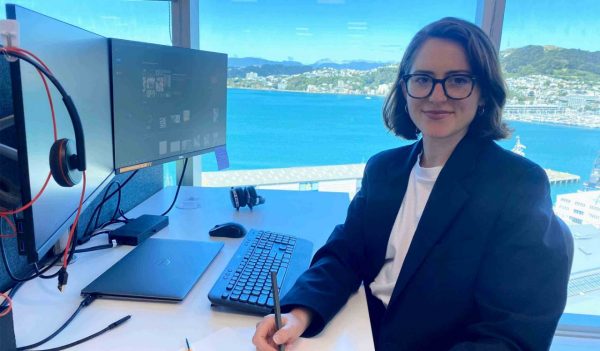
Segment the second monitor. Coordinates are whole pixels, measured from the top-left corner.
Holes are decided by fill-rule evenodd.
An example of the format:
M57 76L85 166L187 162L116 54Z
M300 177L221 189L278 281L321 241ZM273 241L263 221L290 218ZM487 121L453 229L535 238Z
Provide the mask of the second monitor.
M114 161L117 174L207 152L226 144L226 106L227 54L116 39L110 39L114 144Z

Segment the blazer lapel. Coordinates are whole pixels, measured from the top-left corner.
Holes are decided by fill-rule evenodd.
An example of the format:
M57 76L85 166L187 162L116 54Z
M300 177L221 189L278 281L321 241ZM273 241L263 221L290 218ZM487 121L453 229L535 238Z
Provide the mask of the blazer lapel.
M419 222L390 300L390 306L402 291L435 244L443 235L470 195L462 186L461 180L472 171L475 165L477 155L482 145L466 136L457 146L450 158L446 163L435 184Z
M385 168L386 176L382 178L387 180L388 184L377 188L381 190L371 196L371 208L368 221L372 229L372 236L370 242L372 246L374 261L369 263L370 269L368 270L370 278L365 279L368 281L374 279L381 269L385 261L385 256L390 233L406 190L410 172L415 163L422 148L422 142L420 141L413 144L407 154L401 155Z

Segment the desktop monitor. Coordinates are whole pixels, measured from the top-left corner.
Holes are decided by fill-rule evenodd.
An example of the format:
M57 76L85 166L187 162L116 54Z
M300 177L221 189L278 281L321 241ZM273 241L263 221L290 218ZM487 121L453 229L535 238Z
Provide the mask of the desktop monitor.
M84 131L87 161L87 173L86 202L92 200L113 175L112 129L111 122L108 40L98 35L19 6L8 4L6 8L7 18L18 20L20 28L20 47L30 51L44 61L72 98L78 110ZM10 73L14 114L14 123L7 128L14 128L16 159L12 162L17 168L18 180L11 193L22 204L28 203L41 188L49 172L49 150L54 140L52 131L51 114L44 86L36 70L29 63L18 61L10 64ZM29 262L35 262L41 259L68 230L74 219L80 196L82 184L69 188L61 187L51 179L43 194L33 206L17 215L19 254L26 255ZM74 139L73 127L59 93L49 84L52 92L59 138ZM0 174L15 172L15 168L8 170L2 168Z
M114 122L114 166L117 174L204 153L224 145L226 141L226 103L227 55L223 54L192 49L115 39L110 39L113 114Z

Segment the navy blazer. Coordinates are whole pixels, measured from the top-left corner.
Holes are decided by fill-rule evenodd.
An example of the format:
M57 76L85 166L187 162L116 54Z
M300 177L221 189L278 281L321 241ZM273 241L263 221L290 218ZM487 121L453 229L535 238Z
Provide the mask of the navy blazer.
M377 154L368 161L360 190L350 204L345 223L336 227L325 245L317 251L309 268L299 279L282 301L284 312L296 306L305 306L313 311L313 320L303 337L318 334L362 283L365 287L376 350L545 350L549 348L555 329L566 303L568 281L573 252L572 238L568 229L553 213L548 180L544 170L534 163L502 148L494 142L465 137L458 145L443 168L433 188L418 225L387 308L371 293L369 286L383 266L389 237L406 189L410 172L422 148L422 142Z

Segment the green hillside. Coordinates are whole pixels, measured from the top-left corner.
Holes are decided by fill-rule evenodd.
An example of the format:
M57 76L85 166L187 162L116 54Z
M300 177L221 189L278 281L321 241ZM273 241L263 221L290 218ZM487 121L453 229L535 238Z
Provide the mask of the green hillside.
M600 51L592 52L575 49L567 49L551 46L536 46L532 45L514 49L509 49L505 50L500 53L502 67L508 76L520 76L536 74L568 79L571 78L579 78L588 81L600 81Z

